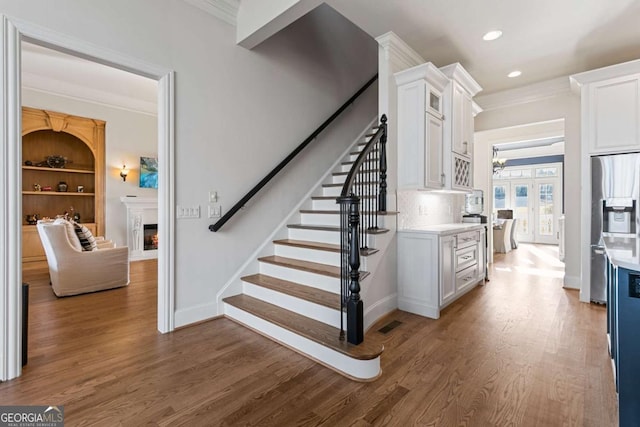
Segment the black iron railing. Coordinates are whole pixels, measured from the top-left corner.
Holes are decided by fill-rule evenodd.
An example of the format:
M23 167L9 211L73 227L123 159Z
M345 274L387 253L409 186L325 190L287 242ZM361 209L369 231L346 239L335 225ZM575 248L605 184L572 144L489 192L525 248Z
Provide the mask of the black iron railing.
M360 296L360 250L368 250L368 235L378 229L378 215L386 212L386 180L387 164L386 160L387 120L386 115L382 115L378 129L364 147L355 161L347 177L337 202L340 206L341 283L341 329L340 338L344 339L344 327L343 314L346 310L347 317L346 332L347 342L360 345L364 337L363 306Z
M300 144L283 160L244 196L215 223L209 226L209 231L216 232L235 215L238 211L242 209L251 198L256 194L270 181L305 148L345 110L378 79L378 73L368 81L335 112L326 120L310 135Z

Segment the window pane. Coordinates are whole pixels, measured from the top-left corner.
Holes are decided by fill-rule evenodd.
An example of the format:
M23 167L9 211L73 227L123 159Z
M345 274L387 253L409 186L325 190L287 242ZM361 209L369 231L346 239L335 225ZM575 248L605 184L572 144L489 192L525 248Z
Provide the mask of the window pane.
M506 206L506 187L504 186L494 186L494 209L504 209Z
M539 235L552 236L554 232L553 221L553 184L538 184L539 196Z
M558 172L558 171L556 167L547 167L545 168L536 168L535 176L538 177L544 177L557 176Z
M516 225L517 227L517 232L523 234L528 234L529 205L528 192L528 185L515 185L514 191L515 195L515 201L514 218L517 219Z

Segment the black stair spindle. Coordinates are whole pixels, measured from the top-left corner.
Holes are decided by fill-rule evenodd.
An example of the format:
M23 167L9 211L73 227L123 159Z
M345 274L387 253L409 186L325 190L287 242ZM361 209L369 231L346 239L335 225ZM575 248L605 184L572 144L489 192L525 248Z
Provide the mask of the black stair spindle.
M368 233L378 228L378 212L386 212L386 174L387 168L385 146L387 136L386 115L382 115L379 128L364 146L348 173L340 195L336 200L340 207L340 219L341 287L341 316L346 312L346 340L352 344L360 344L364 338L363 303L360 297L360 249L368 250ZM341 326L340 339L344 339L343 319L341 317Z

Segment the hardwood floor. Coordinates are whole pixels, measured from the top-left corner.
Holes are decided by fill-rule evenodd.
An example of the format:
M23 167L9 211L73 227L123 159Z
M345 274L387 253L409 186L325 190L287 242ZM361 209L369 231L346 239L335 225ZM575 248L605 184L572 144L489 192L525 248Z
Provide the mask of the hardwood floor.
M56 300L48 286L46 271L24 273L31 285L30 360L21 378L0 384L1 404L64 404L66 425L163 425L212 426L216 425L333 426L351 425L508 426L617 426L617 403L606 345L604 308L578 302L578 292L561 289L561 266L552 247L524 245L508 254L497 256L491 270L491 280L486 286L478 287L443 311L439 321L396 311L367 333L384 343L382 378L370 383L355 383L225 318L206 322L163 335L156 332L156 291L155 262L134 262L130 287ZM384 336L376 330L393 320L403 322Z

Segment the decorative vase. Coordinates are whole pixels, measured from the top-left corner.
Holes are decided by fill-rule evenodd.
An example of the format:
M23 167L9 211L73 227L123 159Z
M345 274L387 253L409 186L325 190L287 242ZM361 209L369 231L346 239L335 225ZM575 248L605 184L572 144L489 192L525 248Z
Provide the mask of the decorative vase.
M26 214L25 217L27 224L32 225L36 225L39 218L39 215L37 214Z
M74 212L72 217L75 222L79 223L80 221L80 214L78 212Z
M57 187L58 188L58 192L67 192L68 186L65 181L60 181Z

